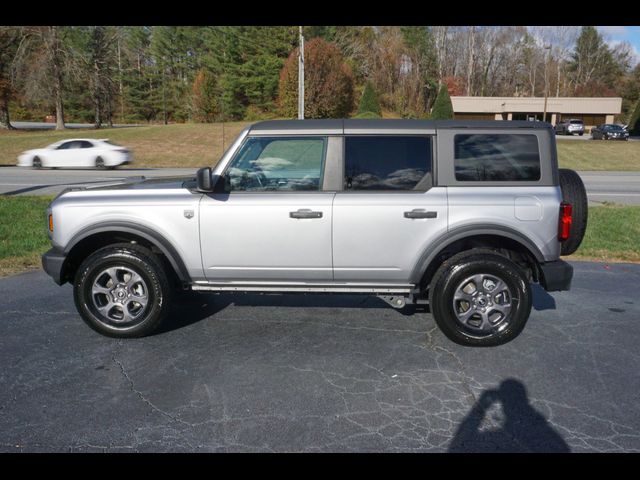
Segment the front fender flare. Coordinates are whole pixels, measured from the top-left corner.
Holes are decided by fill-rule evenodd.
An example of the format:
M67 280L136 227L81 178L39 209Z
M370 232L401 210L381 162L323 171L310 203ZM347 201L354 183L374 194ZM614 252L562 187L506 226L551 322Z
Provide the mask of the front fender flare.
M181 257L175 248L165 237L146 226L124 221L119 221L115 222L106 222L84 228L75 234L64 249L64 254L68 255L75 246L81 241L95 234L109 232L118 232L134 234L143 238L158 248L168 260L176 273L180 281L190 283L191 279L187 269Z

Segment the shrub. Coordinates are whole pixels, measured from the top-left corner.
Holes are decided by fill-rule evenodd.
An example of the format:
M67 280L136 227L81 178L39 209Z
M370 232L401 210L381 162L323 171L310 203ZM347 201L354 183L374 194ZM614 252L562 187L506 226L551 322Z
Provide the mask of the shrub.
M370 81L367 81L365 85L359 105L358 114L369 113L376 113L380 118L382 111L378 98L377 94L374 89Z
M448 91L447 87L444 83L440 88L439 92L434 103L430 118L433 119L453 119L454 117L453 109L451 100Z

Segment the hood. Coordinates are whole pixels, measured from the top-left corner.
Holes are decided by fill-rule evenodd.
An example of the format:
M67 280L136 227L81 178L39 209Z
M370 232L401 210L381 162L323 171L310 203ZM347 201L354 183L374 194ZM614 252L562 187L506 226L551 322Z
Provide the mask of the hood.
M196 184L196 180L195 176L166 177L147 179L142 175L137 177L129 177L125 179L110 183L106 181L103 183L95 185L78 187L71 187L64 190L60 195L70 191L78 191L83 190L92 191L101 190L99 191L110 190L142 190L195 188Z
M92 189L103 190L130 189L168 189L189 188L188 183L193 182L195 185L196 177L194 176L166 177L147 179L143 176L126 179L120 183L112 184L101 186L92 187Z

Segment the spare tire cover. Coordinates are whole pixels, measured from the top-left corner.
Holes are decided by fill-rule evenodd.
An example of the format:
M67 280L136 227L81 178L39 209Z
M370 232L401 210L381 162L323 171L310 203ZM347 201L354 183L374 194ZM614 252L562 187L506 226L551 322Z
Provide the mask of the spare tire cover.
M570 235L568 239L561 243L561 255L569 255L575 252L581 244L587 227L588 207L588 201L585 187L583 182L579 175L574 170L566 169L559 169L559 178L563 201L572 205L572 224L570 230Z

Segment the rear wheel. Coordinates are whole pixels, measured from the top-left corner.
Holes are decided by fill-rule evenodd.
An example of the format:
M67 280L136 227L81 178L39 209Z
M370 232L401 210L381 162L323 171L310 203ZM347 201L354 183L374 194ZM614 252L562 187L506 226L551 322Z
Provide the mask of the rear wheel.
M36 157L33 158L32 163L32 168L35 169L41 169L42 167L42 162L40 158L36 156Z
M95 161L95 164L96 168L101 169L105 169L105 163L102 157L97 157Z
M171 288L165 271L159 259L146 248L131 244L124 243L111 245L98 250L84 260L77 272L74 281L74 298L76 306L83 320L93 329L104 335L125 338L146 336L156 330L167 317L171 292Z
M456 255L445 261L435 274L430 287L429 300L431 311L437 324L447 337L458 344L469 346L496 346L509 342L519 335L528 320L532 303L532 297L529 283L525 274L519 266L507 258L494 253L468 251Z
M559 178L563 201L572 204L572 222L569 238L561 243L561 255L569 255L575 252L580 245L586 231L588 214L588 200L585 187L579 175L575 171L568 169L559 169Z

